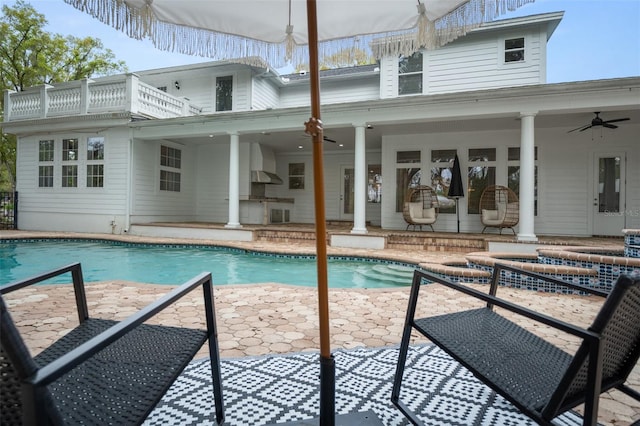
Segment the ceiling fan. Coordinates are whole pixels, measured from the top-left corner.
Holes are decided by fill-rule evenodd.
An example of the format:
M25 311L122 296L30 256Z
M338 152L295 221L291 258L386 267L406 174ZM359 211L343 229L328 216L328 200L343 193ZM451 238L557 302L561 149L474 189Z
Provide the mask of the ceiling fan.
M323 141L333 143L337 143L337 141L328 137L323 135ZM306 138L310 138L311 136L305 133L304 136Z
M600 112L593 112L597 116L591 120L591 123L571 130L568 133L578 130L581 132L593 127L598 127L600 126L613 129L617 128L618 126L610 123L625 121L629 120L629 118L621 118L608 120L604 120L599 116Z

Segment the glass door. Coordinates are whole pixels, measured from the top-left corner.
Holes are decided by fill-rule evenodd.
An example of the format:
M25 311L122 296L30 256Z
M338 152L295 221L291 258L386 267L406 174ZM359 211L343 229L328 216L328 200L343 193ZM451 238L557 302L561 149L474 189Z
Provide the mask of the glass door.
M593 235L601 235L622 236L621 230L625 228L625 167L626 159L623 153L618 154L596 154L594 161L594 176L595 180L593 202L594 215L593 226Z
M342 184L340 195L340 220L353 220L354 206L354 168L347 166L341 166Z

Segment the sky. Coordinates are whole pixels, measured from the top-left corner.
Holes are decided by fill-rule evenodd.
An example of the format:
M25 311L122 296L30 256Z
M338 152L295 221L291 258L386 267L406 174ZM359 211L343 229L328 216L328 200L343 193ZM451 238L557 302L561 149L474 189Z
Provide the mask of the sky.
M551 83L640 76L640 0L537 0L501 17L506 18L553 12L564 11L564 17L548 43L547 83ZM124 60L130 72L209 61L207 58L164 52L154 48L150 42L134 40L60 0L27 0L31 5L48 20L45 30L49 32L80 37L90 36L101 40L106 48L111 49L118 60ZM0 0L0 4L13 6L16 0ZM290 68L278 70L282 73L292 72Z

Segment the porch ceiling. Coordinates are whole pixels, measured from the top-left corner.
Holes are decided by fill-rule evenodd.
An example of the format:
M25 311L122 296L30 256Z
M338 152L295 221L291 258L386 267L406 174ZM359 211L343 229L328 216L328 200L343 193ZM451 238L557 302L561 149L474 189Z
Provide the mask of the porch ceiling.
M466 119L428 121L415 121L404 123L387 123L370 121L371 128L367 128L365 135L367 149L380 149L383 135L400 135L430 133L469 132L500 130L520 130L520 119L513 116L507 117L491 117ZM300 121L300 130L276 131L265 130L261 132L241 134L241 142L257 142L269 147L276 152L306 152L311 150L311 138L304 134L303 127L303 121ZM556 128L560 136L566 135L568 131L589 123L594 117L593 111L580 111L582 112L556 114L552 113L539 113L535 119L535 125L537 129L548 128ZM323 149L327 152L354 151L354 126L332 126L330 120L324 119L325 127L324 136L337 142L326 142ZM616 124L621 126L630 125L636 125L640 123L640 104L637 109L629 109L607 110L601 107L601 117L605 120L618 118L629 117L630 121ZM201 144L212 143L212 139L220 143L228 142L229 137L225 135L217 135L212 138L192 136L183 138L170 138L178 142Z

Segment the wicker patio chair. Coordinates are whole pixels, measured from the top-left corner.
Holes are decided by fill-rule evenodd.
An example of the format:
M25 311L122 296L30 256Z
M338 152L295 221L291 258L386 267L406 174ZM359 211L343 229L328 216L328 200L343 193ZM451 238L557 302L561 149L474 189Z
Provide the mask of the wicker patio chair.
M434 275L415 270L391 398L393 403L415 424L422 424L420 419L400 399L400 392L411 333L414 328L442 349L486 384L540 424L551 425L552 419L584 402L584 424L597 425L599 394L615 388L640 401L640 393L624 384L640 357L640 274L619 277L610 294L504 265L496 265L488 294ZM599 312L587 330L495 297L500 274L518 274L606 298ZM429 282L440 284L467 294L487 303L485 307L419 319L414 317L421 285ZM494 305L579 338L582 342L577 351L571 355L492 310Z
M414 231L417 225L422 231L422 225L426 225L430 226L432 231L434 230L432 225L437 221L439 204L436 192L430 186L420 186L408 192L403 207L403 217L407 224L406 231L412 226Z
M0 337L0 413L2 425L21 425L106 424L129 425L142 423L171 385L208 339L211 363L216 422L221 425L224 420L220 363L218 350L212 280L209 273L200 274L123 321L89 318L81 267L78 262L1 288L0 295L6 294L59 275L71 272L80 324L36 356L32 357L9 314L4 298L0 296L1 332ZM143 323L199 286L203 287L206 330L146 324Z
M484 233L487 227L494 227L499 229L501 234L503 228L510 228L515 236L515 230L512 228L519 223L519 201L517 195L508 187L497 185L486 187L480 198L481 221L484 226L482 233Z

